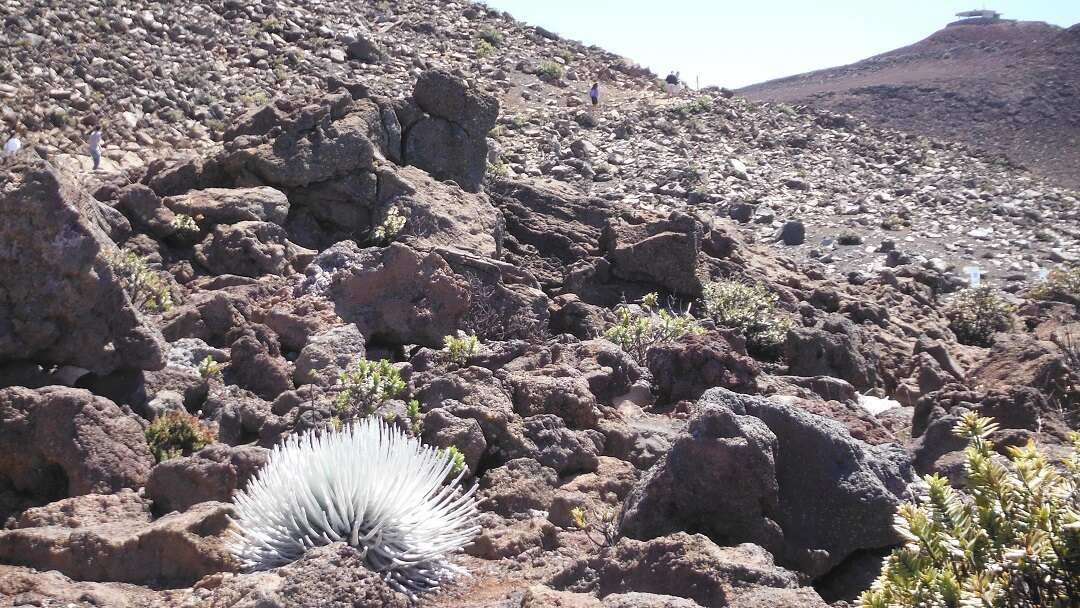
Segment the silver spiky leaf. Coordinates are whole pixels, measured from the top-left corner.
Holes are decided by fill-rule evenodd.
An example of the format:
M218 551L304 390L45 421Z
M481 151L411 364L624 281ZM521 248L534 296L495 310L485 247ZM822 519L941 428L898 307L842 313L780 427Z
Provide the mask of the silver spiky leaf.
M448 556L466 546L479 531L474 487L464 493L458 485L464 470L450 483L445 483L454 466L453 458L391 427L373 416L337 431L294 435L273 449L266 464L243 492L236 494L232 551L248 569L264 569L296 561L308 548L343 541L361 550L366 563L397 589L411 595L437 587L442 579L464 571L450 562Z

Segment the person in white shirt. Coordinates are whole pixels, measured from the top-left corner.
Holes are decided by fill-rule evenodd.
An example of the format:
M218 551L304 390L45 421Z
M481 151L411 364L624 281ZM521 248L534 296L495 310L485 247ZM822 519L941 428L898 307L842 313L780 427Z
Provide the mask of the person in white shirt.
M89 152L94 164L92 169L98 170L100 166L101 156L101 148L102 134L99 128L95 128L90 135L88 140L89 146Z
M13 135L5 142L3 149L5 155L8 156L15 154L21 149L22 143L17 135Z

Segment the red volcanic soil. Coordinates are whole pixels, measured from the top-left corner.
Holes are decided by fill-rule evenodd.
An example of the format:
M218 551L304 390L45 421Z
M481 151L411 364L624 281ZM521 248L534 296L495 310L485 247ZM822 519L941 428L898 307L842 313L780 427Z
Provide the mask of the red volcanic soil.
M774 80L744 88L739 93L753 100L806 104L853 115L875 125L966 143L989 151L1005 154L1013 161L1069 187L1080 188L1080 23L1067 29L1038 22L1001 21L987 24L960 23L951 25L914 44L849 65Z

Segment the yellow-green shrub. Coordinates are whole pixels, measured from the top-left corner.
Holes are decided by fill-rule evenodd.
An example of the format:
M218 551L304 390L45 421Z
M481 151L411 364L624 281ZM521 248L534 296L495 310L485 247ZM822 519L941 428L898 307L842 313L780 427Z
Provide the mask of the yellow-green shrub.
M858 600L863 608L937 607L948 608L1046 607L1059 608L1080 606L1080 456L1080 436L1073 434L1071 453L1058 470L1032 442L1023 447L1010 447L1008 464L998 457L987 437L997 428L992 420L968 411L953 431L970 442L965 452L966 490L953 489L945 478L933 474L924 478L928 489L920 501L900 506L895 526L905 542L885 562L879 578Z
M189 413L175 410L170 410L157 417L145 431L146 441L156 460L160 462L176 457L189 455L214 441L213 433L204 426L199 419Z
M335 402L335 412L340 416L352 414L370 415L382 402L396 397L405 391L406 385L398 370L387 360L371 361L361 358L351 367L340 373L338 388L339 392Z
M989 287L980 287L962 290L957 293L946 309L945 314L949 321L949 326L961 344L981 346L992 346L994 333L1012 329L1015 308Z
M1080 305L1080 266L1074 266L1069 268L1060 268L1050 271L1046 278L1034 286L1028 293L1028 297L1038 300L1057 301Z
M164 312L170 310L173 305L172 296L167 284L155 271L151 269L143 257L130 251L119 249L106 255L107 262L119 278L133 305L146 312Z
M723 279L704 286L703 295L704 313L719 326L736 330L743 336L751 353L764 358L776 358L791 326L790 320L778 314L777 308L778 296L762 286L748 284L735 280Z
M629 306L620 306L616 311L617 321L605 331L604 337L619 346L641 364L645 366L647 350L654 345L675 340L687 335L696 335L704 332L698 321L687 312L679 313L658 307L658 297L656 293L650 293L643 298L640 307L642 312L633 312Z

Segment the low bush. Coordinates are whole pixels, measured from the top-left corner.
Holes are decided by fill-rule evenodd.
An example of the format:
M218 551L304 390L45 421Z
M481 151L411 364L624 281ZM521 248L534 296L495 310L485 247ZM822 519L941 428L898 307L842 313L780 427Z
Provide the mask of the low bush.
M409 422L409 427L410 433L414 436L419 436L421 431L422 419L422 414L419 400L413 399L406 404L406 412Z
M949 321L949 326L961 344L989 347L993 343L994 333L1010 330L1013 325L1013 315L1015 308L989 287L969 288L958 292L945 310L945 314Z
M214 441L213 433L201 424L198 418L186 412L172 410L166 412L154 420L145 431L146 441L156 460L162 462L176 457L189 455Z
M483 41L494 47L498 47L502 45L504 41L503 34L494 28L489 27L482 29L477 36Z
M222 369L220 364L211 355L207 355L200 363L198 367L198 372L202 378L208 380L220 376Z
M494 177L503 178L507 177L509 174L509 169L507 165L504 161L500 160L493 163L488 164L488 174Z
M617 512L613 510L606 511L594 520L583 507L574 507L570 513L575 527L584 532L589 540L599 547L612 547L617 543L620 537L619 526L619 517ZM597 534L598 538L594 538L593 533Z
M475 335L463 335L459 336L444 336L444 348L441 350L450 362L460 366L465 365L469 358L476 354L479 350L479 338Z
M400 212L397 207L389 207L384 218L374 230L372 233L372 240L377 244L384 245L389 243L395 239L403 230L406 223L406 218Z
M198 233L200 230L199 226L195 218L186 214L180 213L175 215L171 225L179 232L192 233Z
M638 363L645 365L647 352L652 346L679 339L684 336L702 334L704 330L695 318L687 312L673 312L658 306L658 297L656 293L650 293L643 298L640 307L640 312L633 311L629 306L620 306L616 311L617 321L605 331L604 337L617 345L634 358Z
M549 80L558 80L563 78L565 74L565 70L563 66L557 62L553 61L548 61L540 65L538 72L538 74L541 78Z
M334 406L335 412L340 418L358 414L364 416L371 415L380 404L387 400L395 398L405 391L406 385L398 370L387 360L370 361L362 358L339 375L338 393Z
M713 107L714 103L713 98L707 95L699 95L692 100L672 107L671 111L683 117L704 113L710 111Z
M763 286L752 285L735 280L723 279L705 286L703 293L703 305L705 314L719 326L734 329L746 339L748 351L752 354L767 359L776 359L791 327L791 321L779 314L777 307L778 297Z
M172 295L167 285L156 272L149 267L145 258L127 250L119 249L107 255L106 260L120 280L133 305L145 312L151 312L158 313L170 310L173 305Z
M1045 279L1036 284L1028 293L1028 297L1036 300L1065 302L1080 306L1080 266L1074 266L1070 268L1061 268L1052 270Z
M445 449L440 449L439 452L449 458L452 462L451 475L455 476L455 477L463 472L467 466L464 454L455 446L452 445Z
M476 44L475 49L476 55L481 58L485 58L490 56L495 53L496 47L487 41L485 40L479 40Z
M1066 608L1080 605L1080 456L1080 435L1072 434L1073 448L1058 470L1032 441L1022 447L1008 447L1009 461L1004 463L987 437L997 429L992 420L968 411L953 431L970 441L965 453L966 489L953 489L945 478L935 475L925 477L926 492L918 502L900 506L895 525L904 542L884 563L879 579L858 600L862 608L939 607L955 608L1032 607Z
M862 236L854 232L843 232L837 238L837 244L844 246L853 246L862 244L863 240Z

